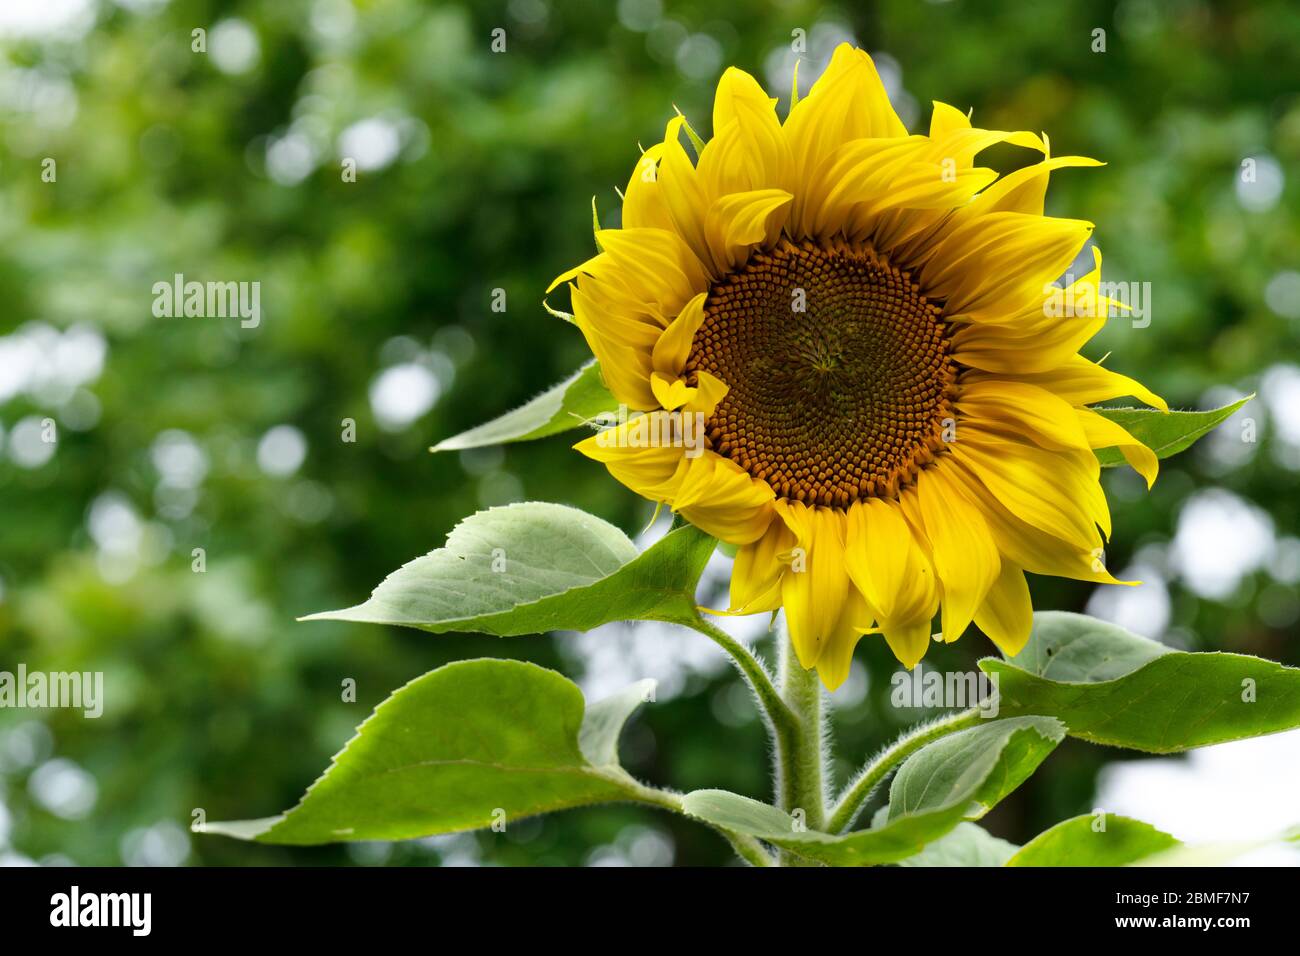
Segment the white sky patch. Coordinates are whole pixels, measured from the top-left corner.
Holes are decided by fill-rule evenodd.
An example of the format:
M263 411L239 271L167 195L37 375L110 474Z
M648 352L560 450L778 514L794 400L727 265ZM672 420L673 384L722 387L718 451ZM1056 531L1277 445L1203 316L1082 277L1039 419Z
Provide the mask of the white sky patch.
M383 370L372 380L369 390L371 409L380 427L388 431L398 431L415 421L432 409L441 394L441 384L431 369L416 361L391 366Z
M667 867L672 865L675 857L675 847L669 835L660 830L646 826L630 826L620 831L614 843L596 847L587 856L586 865L592 867Z
M1288 270L1279 272L1270 279L1264 290L1264 299L1267 306L1276 314L1282 317L1292 319L1300 319L1300 272Z
M96 5L94 0L5 0L0 6L0 37L12 37L34 39L75 39L84 34L92 27L95 19Z
M108 491L98 496L91 505L87 518L87 530L98 548L108 556L126 558L133 558L139 553L144 535L144 527L129 499L122 492Z
M107 355L107 343L100 329L86 323L79 323L62 331L45 322L29 322L6 336L0 336L0 404L22 393L40 399L68 400L77 388L97 381L103 371Z
M1188 586L1199 596L1213 600L1225 600L1235 592L1243 578L1266 566L1275 551L1274 525L1270 516L1255 505L1225 489L1211 488L1194 494L1183 503L1169 557L1171 566Z
M28 789L34 801L46 810L62 819L71 820L83 819L89 815L97 802L98 790L94 777L75 763L64 758L55 758L39 766L32 774L28 782Z
M159 475L161 483L169 487L191 489L200 485L208 472L209 464L207 455L198 443L185 431L175 429L162 432L154 440L150 452L152 462Z
M174 867L182 865L190 853L190 837L175 821L164 820L147 827L134 829L125 834L119 845L121 860L128 866L157 867Z
M8 436L6 444L9 458L20 467L28 469L40 468L50 461L56 451L57 441L46 441L47 432L44 418L32 415L19 420L13 427Z
M0 773L17 771L31 767L47 758L53 750L53 735L45 724L38 720L28 720L17 724L4 732L0 733Z
M18 113L27 114L25 119L36 126L51 129L67 128L75 120L79 106L76 90L66 73L52 66L44 66L29 69L9 67L0 75L0 105Z
M286 477L298 471L306 457L307 443L304 434L293 425L283 424L269 429L260 439L257 450L258 467L267 475L275 477Z
M351 0L316 0L311 9L310 24L315 33L323 39L333 42L346 40L353 31L356 18L356 12Z
M252 26L242 19L232 18L221 21L212 27L208 39L209 56L215 66L225 74L242 74L254 68L260 60L260 41Z
M617 14L620 24L630 31L644 33L651 29L662 17L663 9L661 0L618 0L617 7Z
M378 170L390 165L399 155L401 148L401 134L397 124L381 117L371 117L353 123L340 133L338 145L340 159L354 159L359 170Z
M1272 426L1273 436L1277 443L1273 449L1275 459L1284 466L1293 470L1300 469L1300 368L1292 364L1276 364L1266 370L1261 380L1260 395L1267 408Z
M1264 212L1273 208L1277 203L1283 191L1285 183L1285 175L1281 166L1276 159L1268 155L1260 155L1246 158L1253 162L1253 179L1247 179L1247 166L1239 167L1236 175L1235 186L1237 198L1242 207L1252 212Z
M680 73L690 79L703 81L715 77L721 68L723 53L721 44L712 36L706 33L689 34L676 50L675 62Z
M1154 640L1159 640L1168 627L1171 617L1171 601L1165 577L1157 566L1150 563L1136 562L1115 575L1119 580L1143 582L1137 586L1101 585L1093 592L1086 607L1087 613Z
M266 170L272 180L281 185L290 186L296 185L308 176L317 166L317 154L312 142L305 134L291 130L282 136L271 140L266 149Z
M1188 843L1269 840L1300 822L1300 730L1197 749L1182 756L1118 762L1105 767L1098 781L1097 808L1143 820ZM1278 865L1300 865L1300 849L1278 847L1251 854L1242 861Z

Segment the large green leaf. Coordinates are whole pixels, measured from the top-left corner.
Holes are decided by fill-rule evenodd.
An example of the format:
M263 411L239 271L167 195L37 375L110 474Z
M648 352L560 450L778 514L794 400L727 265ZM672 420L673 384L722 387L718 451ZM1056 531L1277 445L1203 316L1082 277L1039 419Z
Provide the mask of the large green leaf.
M431 632L470 631L505 636L540 633L557 629L584 631L613 620L692 620L696 616L694 590L716 541L690 525L671 531L642 554L618 528L578 509L555 504L531 502L490 509L467 518L453 529L444 547L412 561L388 576L363 605L311 615L303 620L341 620L414 626Z
M1064 736L1064 728L1054 718L1022 717L989 722L945 737L919 750L902 765L891 786L889 808L885 821L865 830L839 835L798 829L795 818L778 808L736 794L718 790L695 791L682 799L685 812L715 825L752 836L811 859L833 865L871 865L904 860L967 820L977 819L1025 780Z
M540 394L522 406L486 423L438 443L430 450L436 452L459 450L537 439L582 427L603 413L617 411L618 403L603 384L598 364L593 359L568 378Z
M276 818L206 824L205 831L264 843L309 844L378 839L403 839L478 828L565 808L630 798L633 782L616 764L615 744L623 722L653 682L643 682L607 702L594 704L584 719L584 701L577 686L557 673L529 663L488 659L452 663L412 681L382 702L297 806Z
M1046 714L1061 719L1073 737L1155 753L1167 753L1300 727L1300 670L1243 654L1178 652L1091 617L1061 612L1038 612L1028 646L1009 660L990 658L980 662L981 668L998 679L1000 715Z
M1006 866L1025 867L1045 867L1124 866L1181 845L1174 837L1146 823L1124 816L1108 814L1103 819L1105 829L1098 829L1099 818L1089 815L1082 815L1063 821L1040 834L1024 846L1007 861Z
M992 835L977 824L963 822L950 832L924 847L919 853L899 861L897 865L907 867L999 867L1005 865L1019 849L1015 844Z
M1153 450L1158 458L1166 458L1183 451L1229 417L1253 398L1253 394L1237 401L1213 410L1164 412L1147 408L1110 408L1098 407L1093 410L1123 427L1134 437ZM1096 449L1096 456L1104 468L1125 465L1125 460L1118 448Z

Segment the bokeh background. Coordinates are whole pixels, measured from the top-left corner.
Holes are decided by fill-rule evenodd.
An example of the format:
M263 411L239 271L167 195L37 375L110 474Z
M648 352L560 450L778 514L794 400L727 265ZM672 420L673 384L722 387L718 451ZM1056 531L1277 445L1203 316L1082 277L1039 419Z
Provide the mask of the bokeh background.
M1109 279L1151 284L1150 326L1115 320L1086 352L1146 381L1178 407L1209 407L1254 390L1260 397L1194 450L1166 463L1152 493L1129 471L1106 474L1117 529L1107 562L1145 586L1101 591L1079 583L1032 579L1036 605L1094 612L1180 648L1241 651L1300 665L1296 478L1300 463L1300 176L1300 11L1292 2L834 3L643 0L275 0L5 0L0 14L0 669L104 671L107 705L98 721L67 711L0 710L0 862L98 864L711 864L730 856L711 832L648 810L604 806L514 825L505 833L314 849L260 847L188 832L196 808L215 820L269 815L290 806L374 705L402 683L451 659L499 654L555 666L598 695L646 675L661 680L659 698L630 727L623 750L633 772L657 783L768 795L764 734L739 680L705 638L652 625L537 638L439 637L373 626L294 622L298 615L356 603L392 568L436 546L462 515L521 498L572 502L639 534L650 511L563 440L434 457L431 443L508 409L568 374L586 355L579 334L541 309L552 276L591 254L591 195L609 227L638 147L659 139L676 103L707 136L712 87L726 64L747 68L787 100L794 29L808 38L799 77L806 88L841 39L871 50L906 123L923 132L933 98L967 109L986 128L1047 130L1055 152L1098 156L1107 167L1056 173L1048 211L1095 221ZM1019 842L1061 818L1098 807L1135 813L1191 839L1265 834L1300 821L1300 740L1288 735L1153 761L1069 740L986 824ZM835 697L840 775L923 712L888 705L893 660L879 641L863 640L850 682ZM180 272L188 279L261 282L262 321L154 318L151 286ZM992 647L976 633L927 657L926 666L967 670ZM1031 158L1010 147L985 156L1006 170ZM761 618L733 623L746 636L765 641ZM491 52L493 29L505 28L507 51ZM206 54L191 51L194 29L206 29ZM41 441L44 419L56 422L58 442ZM708 574L714 587L727 576L721 556ZM505 289L506 311L492 311L492 289Z

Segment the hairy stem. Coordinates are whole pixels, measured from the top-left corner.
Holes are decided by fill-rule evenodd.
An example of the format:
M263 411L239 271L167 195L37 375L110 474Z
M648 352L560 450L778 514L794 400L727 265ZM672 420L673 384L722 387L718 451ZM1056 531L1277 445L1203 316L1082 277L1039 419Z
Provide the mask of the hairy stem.
M687 624L698 632L710 638L731 656L753 691L759 703L761 712L769 726L779 754L784 760L784 754L791 747L798 728L798 719L783 700L766 669L752 652L710 621L702 616Z
M879 784L910 755L935 740L977 724L981 718L979 709L971 709L927 723L919 725L888 746L872 759L846 787L832 811L827 831L836 834L847 831L853 824L859 812Z
M819 677L814 669L804 669L798 660L793 644L786 633L778 637L780 648L780 666L779 679L782 699L798 720L793 742L787 753L779 754L777 787L781 808L792 814L802 813L802 822L808 830L822 830L825 822L825 789L823 771L823 747L824 731L823 695ZM787 852L781 852L780 857L783 866L816 865Z
M625 774L620 774L620 783L626 788L629 798L638 802L668 810L689 817L684 808L680 794L645 785ZM769 867L774 865L774 859L757 839L713 824L708 824L729 843L739 858L756 867Z

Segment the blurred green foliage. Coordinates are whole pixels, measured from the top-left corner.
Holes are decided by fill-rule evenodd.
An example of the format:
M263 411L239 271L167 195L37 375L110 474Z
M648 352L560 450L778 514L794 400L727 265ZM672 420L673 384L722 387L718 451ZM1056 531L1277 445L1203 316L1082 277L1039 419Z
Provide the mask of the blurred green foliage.
M371 708L400 684L450 659L497 654L580 670L563 637L497 640L338 624L294 624L297 615L355 603L393 567L438 545L455 520L483 506L523 498L571 502L638 531L649 509L558 439L496 451L429 456L429 444L508 409L566 375L587 356L580 336L540 307L549 279L592 253L590 196L610 226L638 144L658 140L675 103L706 132L715 77L733 63L783 91L792 29L806 30L805 84L843 36L877 52L910 127L924 131L932 98L959 106L988 128L1047 130L1055 153L1093 155L1110 165L1056 174L1048 211L1095 221L1108 278L1152 283L1151 326L1116 321L1087 350L1186 408L1211 404L1215 384L1249 392L1273 368L1273 388L1244 411L1259 428L1251 444L1236 419L1203 448L1166 463L1153 493L1127 472L1108 475L1116 529L1109 565L1158 564L1190 494L1215 485L1260 511L1282 543L1210 597L1169 570L1165 640L1198 649L1224 648L1296 663L1296 389L1283 362L1300 332L1295 251L1300 248L1300 110L1294 52L1300 45L1300 11L1288 2L858 3L555 0L431 4L412 0L127 0L44 6L36 0L0 15L0 423L0 668L103 670L108 704L98 721L67 711L0 711L0 857L96 864L181 861L191 864L725 862L728 849L704 829L636 809L601 808L427 844L283 850L188 834L196 807L213 820L258 816L288 808ZM680 693L648 709L624 741L631 769L656 783L767 795L764 734L730 670L688 676ZM988 821L997 834L1018 840L1090 806L1097 767L1116 755L1072 741ZM888 706L892 656L868 638L840 710L835 760L845 774L916 714ZM179 272L188 279L261 282L262 320L154 318L152 285ZM1082 583L1032 580L1039 605L1080 610L1092 591ZM926 661L963 670L992 648L976 633ZM55 420L59 440L47 461L33 439L45 417ZM1026 160L1011 148L990 158L1003 168ZM493 29L506 29L507 51L491 51ZM194 29L206 29L206 53L192 50ZM506 311L491 310L493 289L505 289Z

